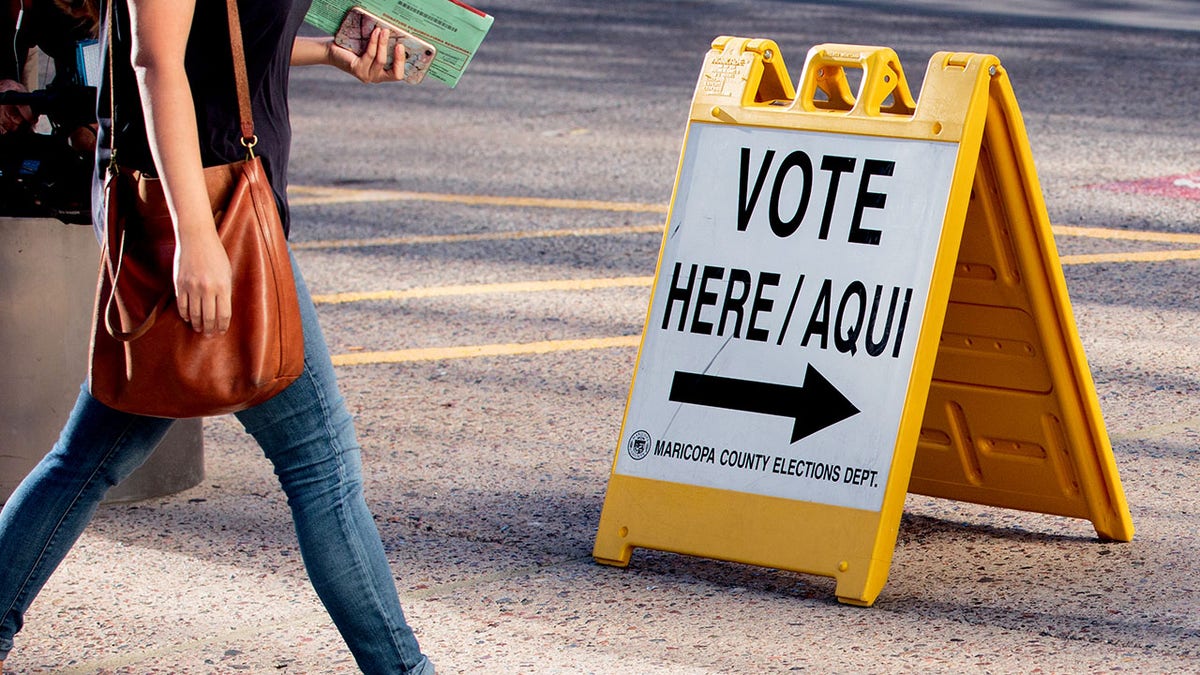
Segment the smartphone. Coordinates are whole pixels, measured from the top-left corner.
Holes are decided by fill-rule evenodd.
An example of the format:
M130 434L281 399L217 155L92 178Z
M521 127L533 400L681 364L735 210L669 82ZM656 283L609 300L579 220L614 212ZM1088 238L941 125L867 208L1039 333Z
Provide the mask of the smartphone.
M367 49L372 32L377 26L391 31L387 49L388 59L385 69L392 70L396 43L402 44L406 55L405 70L403 80L411 84L419 83L425 76L437 50L432 44L411 35L399 27L375 15L360 7L354 7L348 11L334 37L334 44L360 55Z

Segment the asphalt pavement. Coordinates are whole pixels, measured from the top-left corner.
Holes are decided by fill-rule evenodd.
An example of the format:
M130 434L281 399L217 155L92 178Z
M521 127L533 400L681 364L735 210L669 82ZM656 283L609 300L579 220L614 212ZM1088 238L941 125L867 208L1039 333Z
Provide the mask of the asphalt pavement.
M478 5L496 17L495 27L459 86L364 86L327 69L300 69L293 76L292 242L313 293L364 448L366 487L409 619L440 673L993 673L1200 672L1200 557L1196 541L1200 383L1197 379L1200 266L1200 129L1196 119L1200 24L1192 2L1095 3L1022 1L1013 3L736 1L609 2L489 0ZM693 90L709 43L719 34L772 38L795 75L812 45L835 42L892 47L917 95L928 58L942 49L996 54L1011 78L1024 117L1078 326L1137 533L1129 544L1099 541L1088 521L909 495L887 583L870 609L838 604L829 578L639 548L627 569L597 565L591 554L625 406ZM105 507L29 613L5 673L338 673L356 669L305 578L284 502L267 462L231 417L205 421L206 478L195 488L167 497Z

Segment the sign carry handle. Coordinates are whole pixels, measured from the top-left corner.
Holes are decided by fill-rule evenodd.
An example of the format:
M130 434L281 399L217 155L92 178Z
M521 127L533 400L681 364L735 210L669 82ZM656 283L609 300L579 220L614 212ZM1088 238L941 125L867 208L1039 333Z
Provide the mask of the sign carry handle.
M808 54L802 75L799 96L794 107L807 112L826 111L843 111L852 116L878 117L883 113L911 116L917 108L903 73L897 53L889 48L836 44L824 44L813 47ZM852 90L845 72L848 67L863 70L861 85L856 95Z

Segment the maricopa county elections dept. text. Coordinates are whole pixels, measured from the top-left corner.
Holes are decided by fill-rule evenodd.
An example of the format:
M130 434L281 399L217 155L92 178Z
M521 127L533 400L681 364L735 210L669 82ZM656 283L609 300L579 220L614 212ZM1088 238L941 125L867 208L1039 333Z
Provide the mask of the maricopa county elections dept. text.
M765 472L802 479L878 487L878 472L874 470L772 455L756 452L726 448L719 449L701 444L663 439L653 439L652 445L647 433L634 434L631 439L628 451L635 459L646 454L675 460L713 464L736 469Z

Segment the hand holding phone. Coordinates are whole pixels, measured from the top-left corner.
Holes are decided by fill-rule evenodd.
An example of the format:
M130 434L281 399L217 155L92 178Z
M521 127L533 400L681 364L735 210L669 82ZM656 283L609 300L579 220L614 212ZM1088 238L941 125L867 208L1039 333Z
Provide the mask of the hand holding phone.
M424 77L436 53L436 49L432 44L411 35L401 28L375 15L360 7L354 7L348 11L334 38L334 44L361 56L366 50L375 27L387 29L390 33L387 46L387 62L384 69L391 70L394 66L395 45L400 44L404 49L405 54L404 75L403 80L411 84L419 83Z

